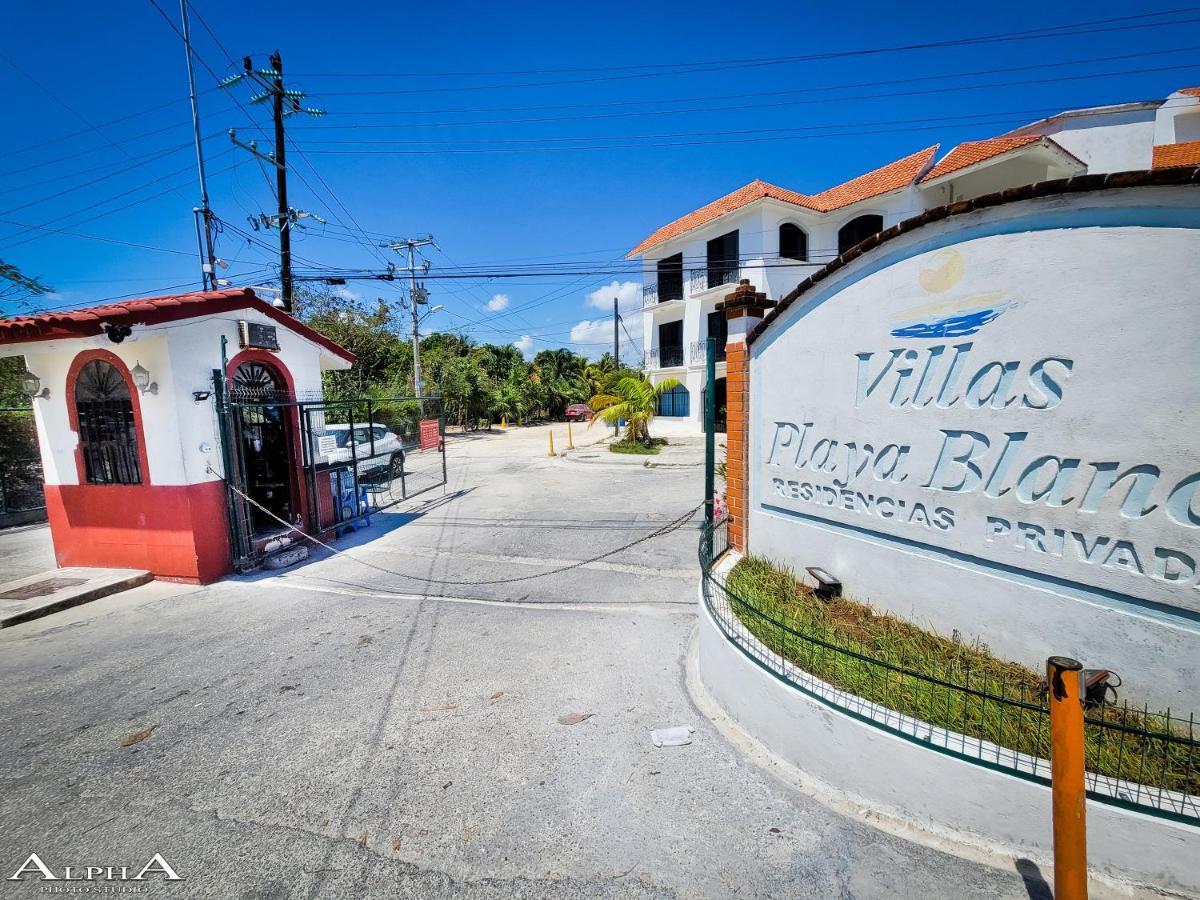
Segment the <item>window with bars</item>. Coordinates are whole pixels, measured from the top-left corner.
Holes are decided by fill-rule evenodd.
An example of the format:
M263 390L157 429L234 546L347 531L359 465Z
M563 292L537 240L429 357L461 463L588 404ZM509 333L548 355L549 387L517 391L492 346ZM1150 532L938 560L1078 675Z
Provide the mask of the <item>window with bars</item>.
M682 385L678 385L661 393L658 399L658 415L665 417L685 417L689 415L689 391Z
M87 484L141 484L142 476L139 460L137 431L129 385L115 366L105 360L93 360L82 366L75 384L74 401L78 420L80 445L85 467L85 479Z

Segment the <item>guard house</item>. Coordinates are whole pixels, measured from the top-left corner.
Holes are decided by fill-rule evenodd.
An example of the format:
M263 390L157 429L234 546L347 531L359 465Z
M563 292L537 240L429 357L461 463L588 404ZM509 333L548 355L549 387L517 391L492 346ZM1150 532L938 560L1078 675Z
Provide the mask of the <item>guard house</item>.
M25 357L25 386L33 402L44 473L47 513L58 565L144 569L163 579L207 583L233 571L230 503L224 480L232 449L222 443L222 425L214 394L228 389L238 400L276 404L238 435L242 487L266 511L250 527L265 533L284 520L302 529L322 530L321 498L302 484L302 445L297 414L288 402L321 399L322 372L350 368L354 355L244 288L132 300L105 306L0 320L0 355Z

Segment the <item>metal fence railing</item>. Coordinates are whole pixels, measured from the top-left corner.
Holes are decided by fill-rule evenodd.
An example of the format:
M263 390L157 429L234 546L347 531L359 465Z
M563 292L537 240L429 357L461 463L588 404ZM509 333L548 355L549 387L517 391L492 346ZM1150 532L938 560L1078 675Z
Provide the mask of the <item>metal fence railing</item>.
M27 408L0 408L0 527L34 521L45 517L38 512L45 510L45 497L43 487L43 473L39 447L32 411Z
M704 526L699 547L704 604L726 638L755 663L807 695L867 723L934 750L1033 781L1050 784L1049 712L1041 687L964 668L952 678L930 674L929 661L873 644L868 640L847 640L842 631L802 627L777 604L767 604L731 589L717 568L724 544L719 528ZM1200 739L1195 714L1153 713L1148 707L1102 702L1086 710L1084 723L1088 798L1200 826Z

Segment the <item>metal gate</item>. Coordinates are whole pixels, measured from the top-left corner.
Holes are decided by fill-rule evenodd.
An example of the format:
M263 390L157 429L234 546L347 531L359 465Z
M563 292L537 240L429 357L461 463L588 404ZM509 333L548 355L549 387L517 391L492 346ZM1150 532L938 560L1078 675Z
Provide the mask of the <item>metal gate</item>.
M28 408L0 408L0 528L45 520L45 495L43 487L43 473L37 435L32 410Z
M284 536L310 535L327 541L369 520L370 516L424 492L445 485L447 476L441 397L399 397L306 401L272 396L270 387L261 391L224 385L219 378L216 385L235 569L242 571L256 567Z

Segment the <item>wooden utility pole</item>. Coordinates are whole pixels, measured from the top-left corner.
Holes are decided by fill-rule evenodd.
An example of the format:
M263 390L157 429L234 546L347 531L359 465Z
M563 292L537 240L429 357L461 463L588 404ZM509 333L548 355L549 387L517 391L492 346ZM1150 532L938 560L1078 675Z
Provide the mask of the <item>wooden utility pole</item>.
M276 50L270 57L270 66L275 71L273 97L273 112L275 136L275 145L280 253L280 268L283 310L292 311L293 291L290 242L291 226L287 191L286 146L284 123L284 107L285 99L281 54Z

